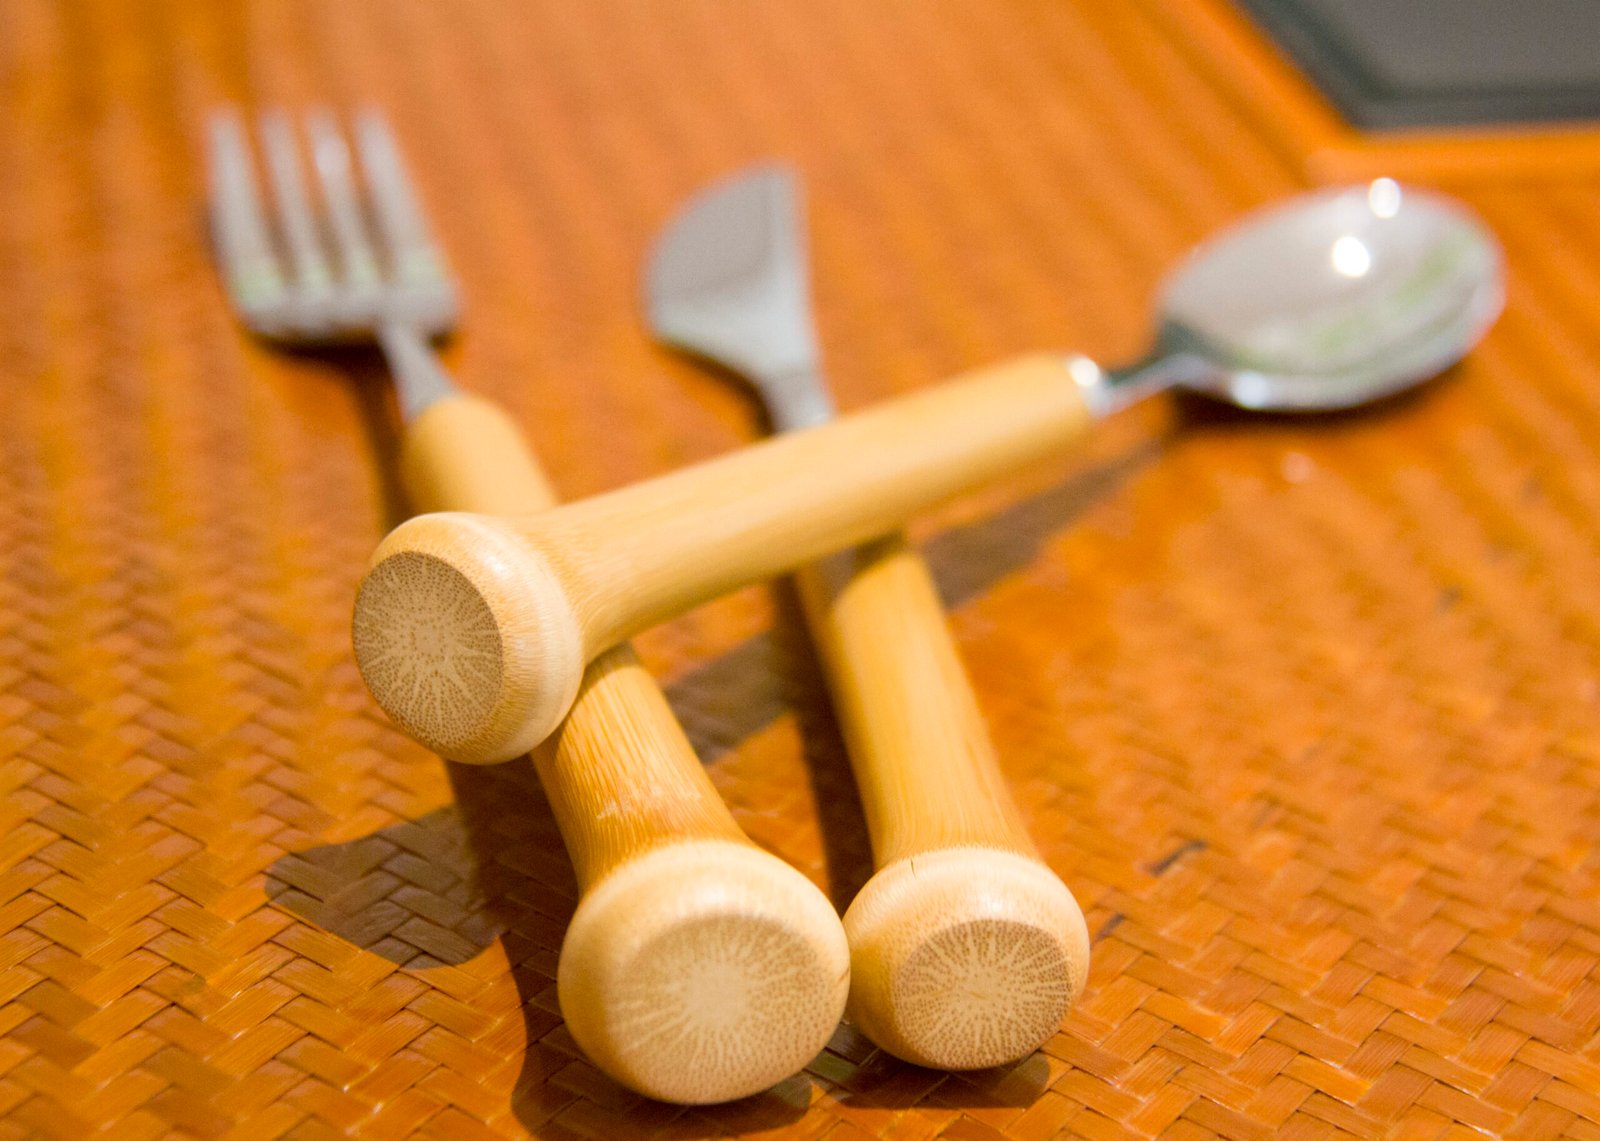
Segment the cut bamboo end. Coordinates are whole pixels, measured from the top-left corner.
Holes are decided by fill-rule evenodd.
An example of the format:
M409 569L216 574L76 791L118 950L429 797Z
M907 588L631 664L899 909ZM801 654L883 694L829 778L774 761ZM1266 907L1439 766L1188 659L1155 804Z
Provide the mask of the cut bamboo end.
M554 731L572 704L585 660L577 625L544 560L488 516L443 513L418 517L400 526L380 544L358 594L352 629L356 658L365 682L380 705L409 735L449 759L470 763L494 763L522 755Z
M847 1016L880 1047L915 1064L951 1070L978 1069L1023 1059L1055 1034L1086 983L1089 955L1088 933L1081 910L1063 883L1043 864L1009 851L968 847L942 850L899 860L875 874L845 914L844 928L851 947L853 981Z
M757 848L736 842L696 841L662 847L617 869L585 896L571 923L558 964L558 995L569 1032L596 1064L623 1084L652 1098L683 1104L719 1103L759 1092L794 1074L817 1055L832 1035L843 1012L849 985L849 951L836 913L821 892L799 872Z

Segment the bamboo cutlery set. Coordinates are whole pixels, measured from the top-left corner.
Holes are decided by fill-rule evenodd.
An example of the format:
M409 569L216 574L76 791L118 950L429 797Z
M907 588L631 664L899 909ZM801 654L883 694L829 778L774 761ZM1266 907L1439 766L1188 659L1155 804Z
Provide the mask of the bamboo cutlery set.
M356 658L375 699L406 732L451 760L495 764L531 751L583 893L557 969L561 1011L574 1038L601 1068L631 1089L674 1102L716 1102L754 1093L797 1071L825 1045L843 1013L885 1050L917 1064L961 1070L1020 1060L1055 1033L1086 982L1089 936L1072 894L1039 859L1008 793L926 567L894 529L922 509L1075 443L1097 418L1159 389L1182 384L1254 409L1346 407L1410 386L1467 352L1499 311L1502 267L1494 240L1456 204L1385 181L1297 198L1200 249L1168 284L1155 352L1136 366L1113 371L1065 354L1021 358L837 420L820 372L795 181L780 169L758 169L703 193L671 225L648 261L645 309L654 336L742 375L763 400L777 437L730 456L561 507L518 430L494 405L455 389L428 343L455 324L457 297L383 120L359 115L349 141L330 115L309 116L302 138L283 116L264 116L257 144L272 193L268 209L242 120L222 112L210 124L213 234L224 278L240 317L260 336L297 345L372 340L390 361L404 418L402 480L420 515L385 538L359 591L353 626ZM846 734L877 869L841 920L812 882L744 837L626 638L722 593L781 574L792 574Z

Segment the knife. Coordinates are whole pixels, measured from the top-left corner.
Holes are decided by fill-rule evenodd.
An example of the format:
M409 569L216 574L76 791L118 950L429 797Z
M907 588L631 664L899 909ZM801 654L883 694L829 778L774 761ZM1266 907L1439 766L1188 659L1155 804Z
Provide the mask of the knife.
M1054 1034L1085 982L1090 948L1082 912L1063 883L1042 863L1009 792L927 568L902 535L896 533L801 568L794 578L844 729L871 836L876 870L843 917L853 968L847 1016L883 1049L916 1064L949 1069L997 1066L1024 1058ZM762 165L732 177L697 195L666 227L647 266L644 301L649 328L659 339L744 377L763 402L773 428L781 433L816 427L835 415L813 327L798 181L786 167Z

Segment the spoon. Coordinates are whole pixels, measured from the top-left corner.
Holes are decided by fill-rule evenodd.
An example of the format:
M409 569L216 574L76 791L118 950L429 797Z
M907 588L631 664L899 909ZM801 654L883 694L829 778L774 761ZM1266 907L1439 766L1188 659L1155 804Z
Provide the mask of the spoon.
M1166 388L1183 387L1256 410L1305 411L1354 407L1409 388L1456 361L1483 335L1503 305L1503 261L1496 241L1464 206L1381 178L1368 186L1311 193L1251 217L1197 249L1168 280L1154 352L1129 368L1106 370L1083 356L1031 355L983 368L962 378L620 490L513 519L458 513L421 516L401 525L380 545L358 596L353 629L357 660L376 699L405 731L444 756L474 764L511 759L551 734L570 708L587 661L614 645L701 602L892 530L919 511L1075 444L1102 417Z
M1106 371L1085 356L1070 357L1068 367L1096 414L1103 415L1167 388L1182 387L1253 410L1293 412L1346 409L1398 393L1444 370L1472 347L1497 317L1504 302L1503 265L1498 242L1454 201L1381 178L1366 186L1309 193L1255 214L1196 248L1170 276L1162 297L1160 325L1152 352L1129 366Z

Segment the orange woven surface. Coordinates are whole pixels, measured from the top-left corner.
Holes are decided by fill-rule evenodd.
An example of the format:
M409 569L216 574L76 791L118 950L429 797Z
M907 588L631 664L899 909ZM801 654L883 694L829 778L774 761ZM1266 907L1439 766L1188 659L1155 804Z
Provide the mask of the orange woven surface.
M0 1137L647 1136L947 1137L1444 1135L1454 1127L1529 1137L1600 1136L1600 453L1600 145L1590 133L1368 142L1351 135L1221 0L725 3L672 0L134 4L9 1L0 7L0 1109ZM1443 382L1382 409L1306 422L1159 403L1110 422L1084 452L918 523L1014 790L1044 856L1081 900L1096 940L1090 988L1044 1050L1008 1070L949 1076L896 1063L846 1027L804 1073L745 1103L693 1110L645 1102L597 1073L562 1028L552 976L575 884L529 765L452 769L397 734L365 694L347 644L353 589L371 547L404 510L393 485L394 415L375 359L278 355L240 333L208 264L198 148L205 110L224 99L252 107L375 104L390 112L464 288L468 316L447 358L463 384L510 407L569 497L597 491L732 448L761 430L747 395L649 345L634 309L642 251L680 199L715 176L769 155L792 159L807 180L821 336L842 404L855 406L1027 347L1069 346L1114 361L1138 350L1160 272L1193 241L1250 207L1321 181L1393 171L1463 196L1502 234L1511 270L1509 310L1479 352ZM846 904L871 867L844 755L791 596L780 587L745 590L639 641L743 827Z

